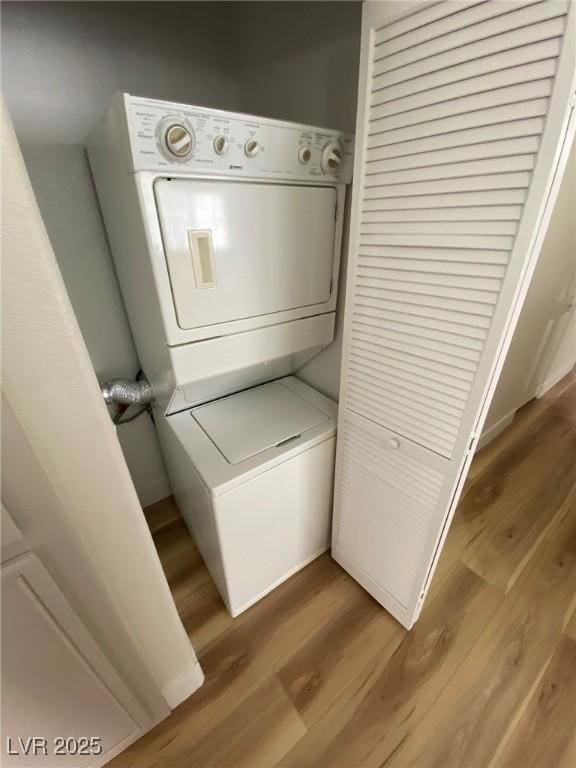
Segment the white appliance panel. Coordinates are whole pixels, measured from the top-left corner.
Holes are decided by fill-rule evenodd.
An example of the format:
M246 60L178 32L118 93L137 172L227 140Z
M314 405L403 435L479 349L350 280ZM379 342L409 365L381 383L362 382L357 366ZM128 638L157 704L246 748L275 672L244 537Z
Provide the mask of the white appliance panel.
M190 529L214 580L232 616L239 614L328 548L332 505L337 405L296 378L289 377L209 405L196 411L215 409L216 423L200 425L189 411L157 419L158 430L174 493L184 520ZM247 405L242 429L263 435L265 419L275 421L278 435L290 430L289 421L309 427L299 437L266 449L237 463L230 464L215 444L215 433L225 429L224 418L241 419L241 407L226 413L227 404ZM252 403L246 403L242 397L253 397ZM323 421L316 426L310 425L319 418ZM219 433L219 445L226 441ZM275 407L280 413L272 415Z
M308 403L327 418L316 426L310 425L299 437L273 445L237 463L230 463L216 444L214 430L209 435L192 415L190 410L182 411L165 416L158 411L157 423L159 432L163 431L162 425L167 425L170 431L177 439L187 456L193 456L195 468L202 479L203 486L211 496L218 496L229 492L243 483L250 481L262 473L269 471L278 464L290 461L298 453L334 436L336 431L337 405L332 401L293 376L287 376L277 382ZM261 419L257 416L246 429L256 430ZM167 467L170 473L170 460Z
M274 382L242 392L195 409L191 412L192 416L218 448L229 463L236 464L267 449L287 442L331 419L328 415L318 409L280 382Z
M199 174L216 174L231 177L243 177L326 182L332 180L348 184L351 180L353 155L353 136L337 131L238 113L225 112L220 110L138 97L127 94L117 94L127 118L132 167L133 171L154 170L162 172L168 170ZM167 149L167 142L174 129L180 134L175 144L170 144L176 153ZM332 163L334 150L338 153L337 164Z
M330 297L333 283L336 188L189 179L159 179L155 185L155 194L177 318L179 326L186 329L238 320L325 303Z

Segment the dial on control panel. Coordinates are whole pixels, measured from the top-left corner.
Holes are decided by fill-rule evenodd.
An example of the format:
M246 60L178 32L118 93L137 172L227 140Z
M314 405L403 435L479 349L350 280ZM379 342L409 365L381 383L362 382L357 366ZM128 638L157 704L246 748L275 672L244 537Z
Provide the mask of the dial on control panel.
M227 138L223 135L218 135L214 140L213 144L214 150L218 155L222 155L226 153L228 149L229 143Z
M180 124L173 124L166 129L164 136L164 142L167 149L170 154L178 158L185 158L190 154L193 148L193 138L189 130L184 126Z
M258 152L260 147L258 141L252 139L245 142L244 149L245 155L248 157L254 157Z
M194 130L187 120L183 117L176 115L168 115L158 123L156 130L156 137L158 148L163 155L169 160L174 162L185 162L194 154L196 143L196 139Z
M194 129L186 118L178 115L169 115L159 122L156 129L156 138L158 148L167 159L178 162L186 162L193 156L196 149L196 138ZM344 160L344 153L342 145L336 138L325 143L320 154L320 161L322 172L336 176ZM229 151L230 145L229 137L223 134L218 134L213 138L212 145L214 153L218 155L224 155ZM298 147L297 156L299 163L305 167L312 161L313 153L311 145L306 143ZM254 158L259 154L261 147L258 139L253 137L246 140L243 147L245 157Z
M336 173L342 164L343 154L342 145L338 142L329 142L324 148L322 154L322 162L321 160L322 170L326 173Z

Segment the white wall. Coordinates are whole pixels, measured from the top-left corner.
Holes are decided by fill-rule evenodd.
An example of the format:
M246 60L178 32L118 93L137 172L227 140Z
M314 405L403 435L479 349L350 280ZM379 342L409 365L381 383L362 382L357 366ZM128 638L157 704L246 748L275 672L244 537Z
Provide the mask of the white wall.
M278 3L242 2L237 22L239 97L242 110L252 113L353 132L355 124L361 19L361 2L282 2ZM346 247L340 282L335 340L331 345L298 371L297 376L337 401L339 389L343 309ZM346 226L343 241L347 242L348 232Z
M153 721L168 714L168 708L155 681L147 668L116 609L90 554L80 540L74 527L70 525L60 499L32 448L6 397L2 392L1 403L1 440L2 500L23 534L27 545L40 559L65 596L100 649L144 707ZM4 613L1 619L9 620Z
M576 363L576 344L575 313L564 313L569 301L576 293L576 146L573 145L535 271L485 424L484 435L494 436L512 418L515 411L535 396L543 393L557 382Z
M2 107L2 159L3 183L2 238L2 390L9 407L3 415L3 468L2 499L28 542L32 544L104 652L109 653L129 684L156 717L167 713L166 703L172 707L192 692L203 679L196 657L177 612L102 396L37 205L7 111Z
M3 89L48 233L97 376L101 381L112 376L134 376L138 369L138 360L127 321L84 150L84 138L105 111L115 90L230 109L238 108L237 82L231 60L232 16L221 3L93 2L5 2L2 7ZM148 504L170 493L154 430L147 415L117 429L142 504Z

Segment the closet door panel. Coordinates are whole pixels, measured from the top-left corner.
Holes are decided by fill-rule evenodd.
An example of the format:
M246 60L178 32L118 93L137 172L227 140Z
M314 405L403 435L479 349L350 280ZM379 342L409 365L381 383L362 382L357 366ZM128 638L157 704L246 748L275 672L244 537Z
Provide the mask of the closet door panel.
M0 760L5 768L28 768L32 766L52 766L56 768L103 765L151 725L149 718L105 657L39 559L28 552L3 564L0 570L2 607L2 730L4 736ZM34 736L46 741L37 752L26 752Z
M358 514L340 516L335 522L334 536L347 542L345 554L352 563L360 563L367 575L378 572L380 580L384 580L400 606L409 601L419 564L425 550L429 519L440 499L445 481L443 467L434 457L387 429L374 429L374 423L352 412L345 415L345 429L340 446L339 496L342 504L354 506ZM396 545L388 550L386 558L382 560L381 541L393 540ZM386 514L382 514L382 499L388 499Z
M562 0L512 2L489 0L479 3L440 3L418 7L390 24L386 3L366 3L364 11L356 155L343 357L332 555L407 627L416 619L473 451L535 261L546 212L550 206L575 83L575 9Z

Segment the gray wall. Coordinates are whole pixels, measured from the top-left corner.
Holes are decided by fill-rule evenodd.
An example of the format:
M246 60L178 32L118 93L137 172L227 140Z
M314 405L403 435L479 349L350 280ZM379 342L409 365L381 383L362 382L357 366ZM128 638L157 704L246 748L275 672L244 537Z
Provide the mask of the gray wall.
M98 378L134 375L139 367L84 151L83 140L106 109L115 90L159 98L237 110L353 131L355 117L361 10L360 3L344 2L3 2L2 27L3 88L44 220ZM153 427L146 417L118 428L119 438L143 505L167 495L169 490ZM335 343L308 364L298 374L333 398L338 394L341 335L339 330Z
M4 2L2 12L3 93L12 116L38 202L96 373L101 381L112 376L134 376L139 368L83 146L86 135L106 110L115 91L122 90L148 96L234 109L238 107L238 87L230 57L232 49L227 27L221 25L223 4L176 3L178 13L170 12L171 3L77 2ZM148 504L170 493L153 426L146 416L117 429L142 504Z
M239 53L239 96L243 111L352 132L355 126L361 22L361 4L353 2L241 2L242 11L238 19ZM343 313L345 293L346 248L344 248L334 342L299 371L297 376L337 401L339 392ZM347 243L348 230L346 225L343 243Z
M237 27L239 94L243 109L258 114L353 132L355 123L361 20L361 2L242 2Z

